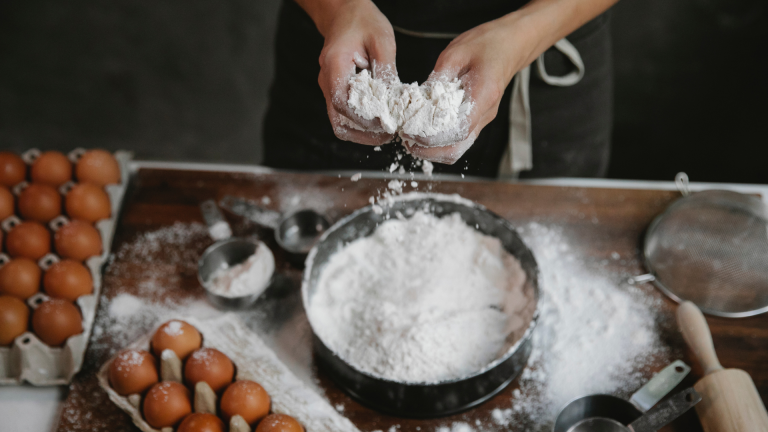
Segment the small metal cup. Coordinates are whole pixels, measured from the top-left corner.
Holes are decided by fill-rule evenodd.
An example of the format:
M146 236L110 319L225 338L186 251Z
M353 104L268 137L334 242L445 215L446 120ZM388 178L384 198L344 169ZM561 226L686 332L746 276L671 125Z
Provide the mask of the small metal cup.
M611 395L600 394L584 396L570 402L560 411L553 428L553 432L573 432L575 426L589 419L602 418L611 420L626 426L639 418L678 385L690 371L690 367L680 360L676 360L657 374L627 400ZM599 423L600 422L596 420L587 424ZM588 425L582 425L580 428L584 428ZM575 429L580 431L588 429Z
M218 237L217 241L205 250L198 263L198 280L205 290L207 298L217 307L228 309L243 309L251 306L271 283L274 276L274 272L269 278L265 287L243 296L224 296L211 291L212 276L217 270L234 266L244 262L260 248L264 248L274 261L271 250L260 240L229 237L231 231L223 216L214 202L210 200L201 204L201 211L212 235L216 239L216 233L226 233Z
M701 395L692 388L688 388L670 398L666 401L656 406L631 423L624 423L608 417L592 417L581 420L569 428L566 432L655 432L671 422L701 401Z
M276 240L281 247L287 251L298 254L306 255L311 249L320 237L330 226L329 222L320 214L312 210L300 210L293 213L289 214L281 220L275 231L275 236Z
M221 207L237 215L244 217L257 224L274 230L275 239L279 246L286 251L303 259L321 236L331 225L322 214L310 209L305 209L286 214L264 208L251 201L241 198L226 195L220 202Z

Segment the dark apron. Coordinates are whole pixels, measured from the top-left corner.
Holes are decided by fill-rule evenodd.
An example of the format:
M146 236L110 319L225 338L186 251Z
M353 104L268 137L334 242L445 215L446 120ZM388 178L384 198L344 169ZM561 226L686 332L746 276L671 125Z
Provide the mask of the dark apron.
M319 71L318 59L324 40L306 13L292 1L284 1L280 12L276 42L275 76L264 126L265 164L270 167L299 170L387 170L397 154L405 151L400 144L383 145L377 152L373 147L339 140L333 133L327 114L325 100L317 82ZM533 169L521 172L520 177L599 177L605 174L608 164L612 119L612 100L613 76L608 14L603 14L567 37L578 50L585 67L584 77L571 87L550 86L532 72L530 80L530 103ZM376 2L395 27L416 31L459 33L508 12L521 5L508 1L473 2L484 6L468 9L466 0L412 0L408 2L391 0ZM510 99L513 87L509 85L502 99L496 119L486 126L463 157L454 165L435 164L434 172L496 177L509 140ZM438 57L451 40L416 37L396 31L398 73L403 82L424 81L433 69ZM551 75L566 75L574 68L571 61L554 48L544 54L547 73ZM407 154L401 161L406 167L413 161ZM424 8L424 13L414 13L415 9Z

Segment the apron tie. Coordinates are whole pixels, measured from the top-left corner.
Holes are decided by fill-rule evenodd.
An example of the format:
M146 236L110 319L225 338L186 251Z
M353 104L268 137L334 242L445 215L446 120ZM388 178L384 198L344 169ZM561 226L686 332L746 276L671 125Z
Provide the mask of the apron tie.
M516 74L513 83L513 89L510 104L509 131L509 142L500 162L498 178L505 180L516 180L521 172L533 169L532 146L532 129L529 90L530 92L530 70L532 66L528 66ZM554 44L554 48L566 56L574 66L575 70L563 76L551 76L546 72L543 52L534 62L537 74L542 81L549 85L563 87L575 85L583 78L585 67L582 59L577 49L567 39L563 38Z
M520 172L533 169L531 112L530 105L530 76L531 66L527 66L516 74L513 80L513 89L510 103L509 126L509 137L508 144L500 162L498 179L513 180L518 178ZM559 51L569 59L575 68L575 70L563 76L552 76L547 73L543 53L534 61L537 76L548 85L562 87L575 85L582 79L585 72L585 66L577 48L564 37L552 46ZM403 34L416 37L434 39L453 39L461 33L420 32L393 26L394 30Z

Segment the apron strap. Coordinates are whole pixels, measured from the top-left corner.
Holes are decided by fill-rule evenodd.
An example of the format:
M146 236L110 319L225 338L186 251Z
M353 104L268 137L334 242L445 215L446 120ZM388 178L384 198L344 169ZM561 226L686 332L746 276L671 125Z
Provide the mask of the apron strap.
M552 76L547 73L545 66L544 54L540 55L536 61L537 75L547 84L554 86L565 87L574 85L582 79L585 72L585 67L582 59L577 49L566 39L561 39L554 44L554 48L558 50L569 59L575 68L575 70L563 76Z
M532 144L530 102L529 93L530 71L531 67L527 66L516 74L514 78L510 105L509 126L509 141L500 164L498 178L512 180L517 178L520 172L532 169Z
M516 74L513 84L513 89L510 103L509 126L509 142L500 162L498 178L504 180L514 180L518 178L520 172L533 169L532 150L532 134L530 100L530 65ZM562 87L575 85L583 78L585 67L577 48L564 38L554 44L554 48L564 54L577 69L563 76L552 76L548 74L545 67L544 54L540 55L535 62L537 74L545 83L549 85Z

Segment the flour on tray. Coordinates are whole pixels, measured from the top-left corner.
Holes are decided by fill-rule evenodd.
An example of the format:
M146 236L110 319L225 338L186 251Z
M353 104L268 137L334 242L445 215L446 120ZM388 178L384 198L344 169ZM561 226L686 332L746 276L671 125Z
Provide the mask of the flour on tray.
M319 278L316 292L311 299L308 314L315 330L326 345L358 369L387 379L403 382L436 382L460 378L479 371L503 355L520 338L530 322L535 306L532 290L518 261L504 250L499 240L471 229L457 213L441 218L419 211L409 219L392 219L381 224L373 234L349 243L330 258Z

